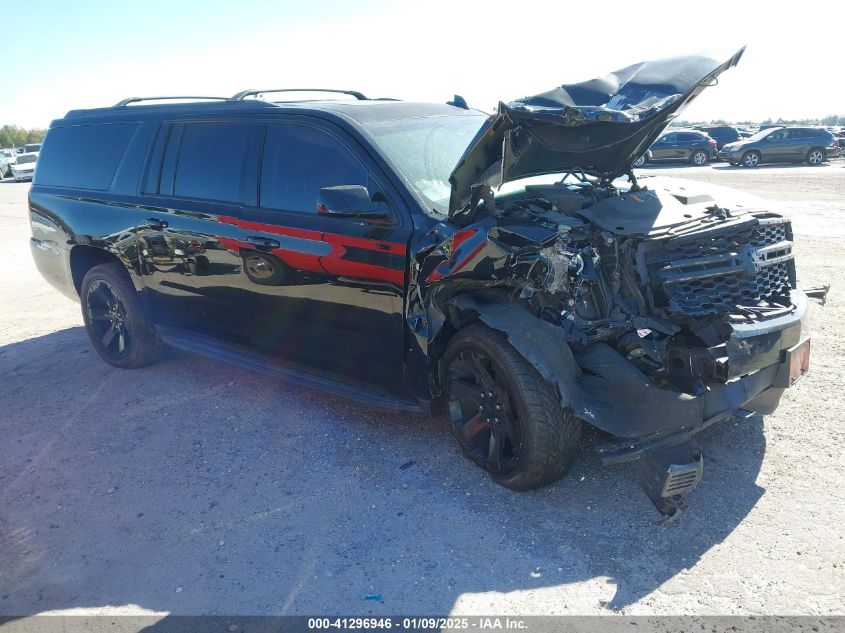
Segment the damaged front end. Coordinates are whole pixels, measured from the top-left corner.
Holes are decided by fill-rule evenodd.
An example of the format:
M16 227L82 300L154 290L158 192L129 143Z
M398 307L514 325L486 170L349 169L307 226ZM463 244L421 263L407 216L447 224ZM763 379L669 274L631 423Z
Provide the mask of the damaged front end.
M419 344L428 353L430 387L435 398L443 393L442 351L450 334L476 319L497 331L557 389L561 405L609 436L598 449L604 464L632 462L635 474L660 512L671 517L682 505L681 495L694 489L702 476L703 458L693 436L708 426L727 417L772 413L784 391L807 371L810 344L803 327L808 298L797 289L790 222L774 212L732 205L666 182L644 189L635 184L626 188L609 178L620 174L620 166L599 170L578 168L565 159L566 175L555 183L528 185L511 193L495 195L485 177L469 186L466 197L455 188L451 218L437 226L413 257L407 318ZM507 168L509 142L517 135L533 134L542 143L545 134L514 126L499 155L498 182L520 178ZM588 117L579 117L571 110L560 126L581 125ZM687 101L688 92L663 101L668 108ZM641 130L648 117L621 123ZM687 91L696 92L702 82L693 82ZM727 68L738 56L716 68Z

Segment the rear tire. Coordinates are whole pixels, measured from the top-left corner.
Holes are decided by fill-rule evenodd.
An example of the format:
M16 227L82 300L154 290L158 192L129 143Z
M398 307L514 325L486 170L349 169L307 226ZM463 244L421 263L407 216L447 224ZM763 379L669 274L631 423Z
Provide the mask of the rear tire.
M250 281L258 285L282 285L287 281L290 275L291 271L281 260L272 255L268 255L254 251L242 251L243 269Z
M547 485L561 478L576 460L580 450L581 422L569 410L562 407L556 390L509 344L504 336L481 324L473 324L455 333L446 350L446 383L448 407L456 437L466 457L488 472L497 483L513 490L524 491Z
M690 159L690 163L695 166L702 166L706 165L709 159L708 153L702 150L697 150L691 155Z
M83 318L86 330L94 348L107 363L120 368L138 368L153 362L161 352L162 344L151 322L144 311L136 290L122 265L116 262L93 266L83 278L80 295Z
M816 166L820 165L824 162L825 158L825 154L824 149L820 148L811 149L806 158L806 162L811 165Z

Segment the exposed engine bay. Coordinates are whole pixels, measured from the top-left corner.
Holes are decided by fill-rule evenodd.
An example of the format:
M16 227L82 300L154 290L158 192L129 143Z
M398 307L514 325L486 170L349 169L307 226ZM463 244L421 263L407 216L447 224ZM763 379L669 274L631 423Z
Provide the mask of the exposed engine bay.
M766 210L724 205L707 194L692 193L667 181L647 187L610 182L578 173L552 184L530 185L512 193L497 196L485 185L474 189L471 203L449 220L451 234L434 247L419 254L410 325L434 347L441 330L477 318L506 334L511 344L559 389L561 404L615 439L599 449L606 464L632 460L648 494L664 514L673 515L682 493L693 489L702 473L702 460L691 434L727 416L773 412L788 381L782 370L784 354L801 343L806 297L796 287L791 225L786 218ZM433 370L433 392L441 390ZM679 474L667 479L666 468Z
M480 192L476 204L452 220L467 224L439 247L440 260L424 278L429 283L447 278L456 284L454 291L467 291L470 281L482 282L481 297L491 300L497 291L541 320L560 327L574 351L599 341L611 346L660 387L700 396L711 381L725 382L742 370L730 366L727 344L735 325L786 315L795 310L791 294L796 285L791 226L784 217L762 210L720 208L710 196L635 187L626 192L579 174L574 183L529 186L517 194L494 198L491 192Z

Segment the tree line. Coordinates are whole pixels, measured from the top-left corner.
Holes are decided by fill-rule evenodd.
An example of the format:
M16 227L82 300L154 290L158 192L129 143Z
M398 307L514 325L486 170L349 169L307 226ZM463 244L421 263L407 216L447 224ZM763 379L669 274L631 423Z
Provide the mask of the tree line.
M682 120L673 123L675 126L688 127L692 125L758 125L815 125L830 126L845 125L845 115L829 115L821 118L814 118L792 119L779 118L775 120L768 118L762 121L736 121L732 122L722 119L718 119L706 122L693 122Z
M0 148L20 147L28 143L41 143L47 130L39 128L27 129L14 125L3 125L0 129Z

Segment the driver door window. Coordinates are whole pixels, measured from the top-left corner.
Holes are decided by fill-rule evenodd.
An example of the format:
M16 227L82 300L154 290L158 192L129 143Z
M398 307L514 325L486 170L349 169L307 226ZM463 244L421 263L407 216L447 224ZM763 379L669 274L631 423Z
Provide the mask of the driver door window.
M316 205L320 188L339 185L360 185L370 188L370 180L366 169L343 143L328 131L310 126L294 125L270 125L267 129L261 170L260 203L261 208L316 215Z

